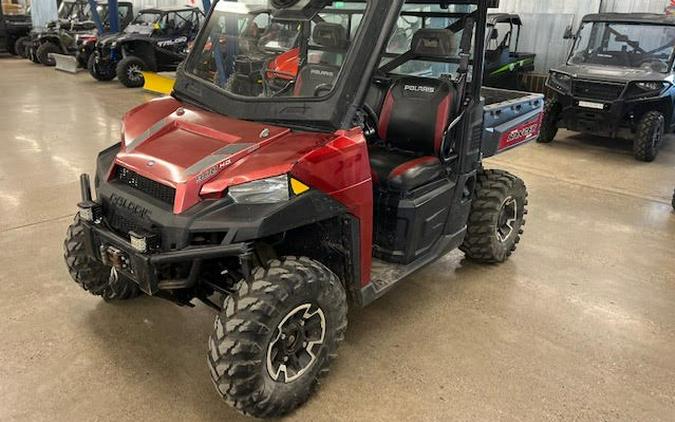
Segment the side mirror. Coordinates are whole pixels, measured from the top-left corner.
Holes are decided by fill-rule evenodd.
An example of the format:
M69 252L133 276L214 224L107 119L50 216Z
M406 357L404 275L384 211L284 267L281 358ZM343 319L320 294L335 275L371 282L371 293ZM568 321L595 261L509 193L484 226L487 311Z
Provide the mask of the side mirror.
M624 43L628 43L630 40L628 36L624 35L617 35L615 38L616 42Z
M577 38L573 30L573 26L572 25L568 25L565 30L565 32L563 38L563 39L568 40Z

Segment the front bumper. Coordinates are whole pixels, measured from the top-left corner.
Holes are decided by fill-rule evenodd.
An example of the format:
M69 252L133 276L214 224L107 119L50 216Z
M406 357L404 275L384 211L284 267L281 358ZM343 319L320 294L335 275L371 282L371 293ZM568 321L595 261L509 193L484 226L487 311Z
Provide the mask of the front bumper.
M109 47L99 47L97 46L94 50L92 54L96 57L96 61L97 65L102 66L106 66L110 65L114 66L121 58L121 54L115 48Z
M84 230L85 248L89 256L104 264L115 267L117 271L137 283L144 292L152 296L163 290L170 290L190 288L196 285L202 261L227 257L239 257L243 264L252 257L252 244L246 242L227 245L193 247L178 251L159 253L142 253L136 250L129 241L106 228L104 224L82 220ZM174 264L185 264L191 266L187 278L177 280L163 280L159 278L160 267ZM110 256L111 251L115 251L116 255L123 259L111 261ZM241 266L246 269L246 264Z
M663 97L637 98L626 98L625 94L614 100L607 100L581 97L569 92L562 92L548 85L546 86L554 92L555 99L562 106L557 127L565 128L574 131L612 137L625 137L634 133L638 122L645 110L658 109L663 101Z
M200 246L186 244L171 250L161 248L161 244L152 244L147 237L143 239L143 247L140 251L138 243L134 245L133 236L124 237L112 227L106 219L103 205L93 201L89 175L83 174L80 179L82 202L78 205L80 209L80 219L83 229L83 241L86 254L90 257L113 268L139 285L141 290L150 295L155 295L163 290L189 289L197 284L203 261L233 257L238 258L243 277L248 278L250 274L254 242L225 242ZM173 271L180 266L181 271ZM167 273L172 275L167 279ZM140 237L150 235L146 233Z
M573 131L607 135L614 137L623 129L629 129L631 125L626 125L633 119L625 118L630 116L630 111L626 106L626 102L621 100L608 103L602 102L597 102L605 107L601 110L578 105L585 100L572 97L568 97L567 100L562 102L563 108L561 115L561 126Z

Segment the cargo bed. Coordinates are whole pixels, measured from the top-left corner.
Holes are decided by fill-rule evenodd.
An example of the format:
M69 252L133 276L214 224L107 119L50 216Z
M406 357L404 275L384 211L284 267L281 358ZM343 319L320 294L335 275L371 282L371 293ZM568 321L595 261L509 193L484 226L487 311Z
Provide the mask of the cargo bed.
M489 157L522 144L532 141L538 137L543 116L544 95L493 88L484 87L481 92L484 103L484 125L482 145L481 150L484 157Z

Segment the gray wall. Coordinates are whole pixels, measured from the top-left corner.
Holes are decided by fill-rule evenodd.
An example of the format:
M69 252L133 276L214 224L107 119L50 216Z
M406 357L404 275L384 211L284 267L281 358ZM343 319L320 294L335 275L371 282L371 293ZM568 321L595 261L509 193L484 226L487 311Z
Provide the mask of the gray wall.
M640 12L659 13L663 13L669 2L665 0L603 0L601 12Z
M31 10L31 19L34 27L38 28L45 27L47 23L56 19L57 15L57 5L55 0L33 0Z
M566 26L572 24L576 30L581 18L586 14L602 12L641 12L664 13L665 7L671 2L668 0L505 0L501 0L500 8L496 11L520 14L524 22L520 50L537 53L536 72L544 74L552 67L564 62L572 43L562 39Z

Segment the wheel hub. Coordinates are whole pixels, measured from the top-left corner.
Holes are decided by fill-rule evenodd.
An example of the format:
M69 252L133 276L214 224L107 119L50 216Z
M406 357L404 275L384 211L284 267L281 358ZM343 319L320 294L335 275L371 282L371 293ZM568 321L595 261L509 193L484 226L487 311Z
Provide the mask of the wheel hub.
M128 67L127 72L129 79L134 80L140 80L141 70L140 66L136 65L132 65Z
M326 322L324 313L318 306L310 304L303 304L290 311L282 320L276 328L267 350L266 363L268 373L273 380L286 383L293 382L309 370L316 360L320 349L325 339L326 329Z
M518 206L517 201L512 197L510 196L505 199L501 207L497 223L496 234L498 239L503 243L507 241L514 231L516 222L518 217Z

